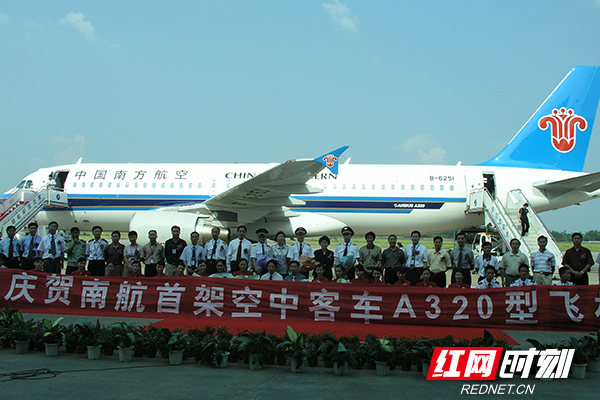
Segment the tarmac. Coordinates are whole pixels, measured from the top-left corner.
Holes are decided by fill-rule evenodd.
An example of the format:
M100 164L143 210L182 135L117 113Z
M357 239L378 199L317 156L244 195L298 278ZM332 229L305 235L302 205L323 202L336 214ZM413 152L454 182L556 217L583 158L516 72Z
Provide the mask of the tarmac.
M505 396L535 399L563 399L575 397L579 400L600 399L600 372L587 372L584 380L571 378L542 381L532 378L498 379L494 381L428 381L413 366L411 371L402 371L398 367L385 377L378 376L374 370L350 368L347 376L336 376L332 369L319 366L313 368L306 366L302 373L292 373L288 362L287 366L265 365L262 370L252 371L243 363L231 363L225 370L185 360L182 365L170 366L167 359L142 357L126 363L119 362L117 351L113 356L102 355L99 360L87 360L87 354L68 354L62 346L57 357L46 357L43 351L17 355L14 349L0 349L0 400L16 400L57 398L62 400L81 399L91 400L108 399L146 400L157 399L252 399L278 400L339 399L350 400L411 398L420 399L452 399L468 397L464 384L479 385L473 390L477 393L489 387L483 385L504 385L504 392L528 390L527 394L505 394ZM531 347L525 340L532 337L542 341L560 341L583 333L526 331L504 331L524 349ZM76 317L69 316L63 323L77 322ZM114 322L109 318L100 318L103 324ZM146 324L153 321L137 319L137 324ZM41 315L28 315L37 319Z

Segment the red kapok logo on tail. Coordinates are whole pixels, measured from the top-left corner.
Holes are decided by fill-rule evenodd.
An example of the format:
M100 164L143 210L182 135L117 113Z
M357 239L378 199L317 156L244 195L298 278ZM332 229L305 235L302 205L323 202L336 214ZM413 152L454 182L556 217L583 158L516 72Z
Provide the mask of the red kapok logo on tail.
M587 130L587 121L582 117L575 114L573 109L567 109L561 106L560 110L553 109L552 114L544 116L538 122L539 129L546 130L549 126L551 130L551 142L553 147L558 151L562 153L568 153L575 147L576 141L576 137L577 127L581 131Z
M336 161L338 161L338 157L334 156L336 155L329 154L323 157L323 161L325 162L327 167L330 168L334 166Z

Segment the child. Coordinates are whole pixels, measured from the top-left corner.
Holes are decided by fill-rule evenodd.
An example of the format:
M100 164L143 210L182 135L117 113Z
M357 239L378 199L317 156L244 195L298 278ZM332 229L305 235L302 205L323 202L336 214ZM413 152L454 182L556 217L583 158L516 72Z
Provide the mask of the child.
M86 258L82 257L78 259L77 266L78 269L72 272L72 275L85 276L91 276L90 272L86 270Z
M485 268L485 277L484 279L477 283L476 288L477 289L500 288L502 286L494 279L496 272L495 266L489 265Z
M247 260L243 259L241 259L238 264L239 269L240 270L233 273L233 276L240 276L238 275L250 276L254 275L254 271L250 270L248 270L248 264Z
M300 269L298 261L291 261L289 265L290 273L285 279L285 281L306 281L306 277L303 275L299 273L299 268Z
M322 264L318 264L315 268L315 271L316 275L312 281L312 282L317 283L326 283L331 282L324 275L324 269Z
M365 276L366 274L364 266L361 264L359 264L355 267L355 271L356 277L352 282L354 284L365 284L370 283L369 279Z
M529 279L529 267L522 263L519 266L519 272L520 278L511 284L510 287L523 286L529 286L536 285L536 283Z
M136 260L137 261L133 261L131 265L132 266L132 270L128 276L126 277L130 278L133 278L144 277L145 275L141 273L141 267L140 262Z
M384 283L381 279L382 275L382 271L380 267L374 267L372 273L373 280L372 284L385 285L385 281Z
M437 283L435 282L430 281L431 273L429 269L425 267L421 275L421 281L416 284L415 286L420 287L438 287Z
M470 285L467 284L463 282L463 275L462 271L458 270L456 270L455 274L455 278L456 282L452 284L449 285L448 288L453 288L470 289Z
M402 267L398 268L397 273L398 281L394 284L406 287L412 286L411 282L407 280L406 279L406 269L405 267Z
M333 282L338 283L350 283L350 281L346 280L344 277L344 269L342 265L337 265L334 270L335 274L335 276L333 280Z
M570 268L568 267L560 267L559 270L560 281L554 283L554 285L559 286L570 286L575 285L570 281L571 279L571 275Z
M267 271L260 279L263 280L268 280L283 281L283 279L282 275L277 272L276 271L278 264L275 260L269 260L266 265Z

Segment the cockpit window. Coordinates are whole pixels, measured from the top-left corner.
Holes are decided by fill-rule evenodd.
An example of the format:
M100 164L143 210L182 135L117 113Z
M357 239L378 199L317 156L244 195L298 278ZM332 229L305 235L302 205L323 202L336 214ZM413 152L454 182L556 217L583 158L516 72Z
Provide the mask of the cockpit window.
M34 183L30 180L27 180L26 185L25 183L25 188L30 189L28 188L32 188L33 184Z
M24 188L25 183L26 181L24 180L20 182L16 187L16 188L20 188L18 189Z

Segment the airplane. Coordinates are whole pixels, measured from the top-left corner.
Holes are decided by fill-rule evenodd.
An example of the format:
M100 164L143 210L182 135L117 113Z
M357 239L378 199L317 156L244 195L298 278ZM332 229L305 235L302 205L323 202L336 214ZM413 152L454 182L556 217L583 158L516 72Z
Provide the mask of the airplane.
M394 234L405 235L418 228L424 234L484 225L484 214L468 212L474 189L485 188L493 197L504 201L512 190L520 189L536 212L558 209L593 199L600 195L600 173L582 173L600 95L600 67L575 67L568 74L505 147L493 158L478 165L357 165L338 162L346 146L312 159L289 160L279 164L116 164L86 164L82 162L40 169L24 178L17 187L35 189L44 186L50 174L54 175L57 185L68 197L68 207L64 209L45 209L34 218L41 226L56 220L63 230L77 225L83 231L100 224L105 230L136 231L143 236L149 229L156 229L162 242L170 236L170 226L181 226L182 237L194 231L200 232L201 242L209 241L212 227L220 227L223 238L234 234L239 225L247 226L249 239L257 228L268 228L271 238L280 230L291 236L297 227L304 227L310 236L337 234L347 224L358 234L374 231L381 235Z

